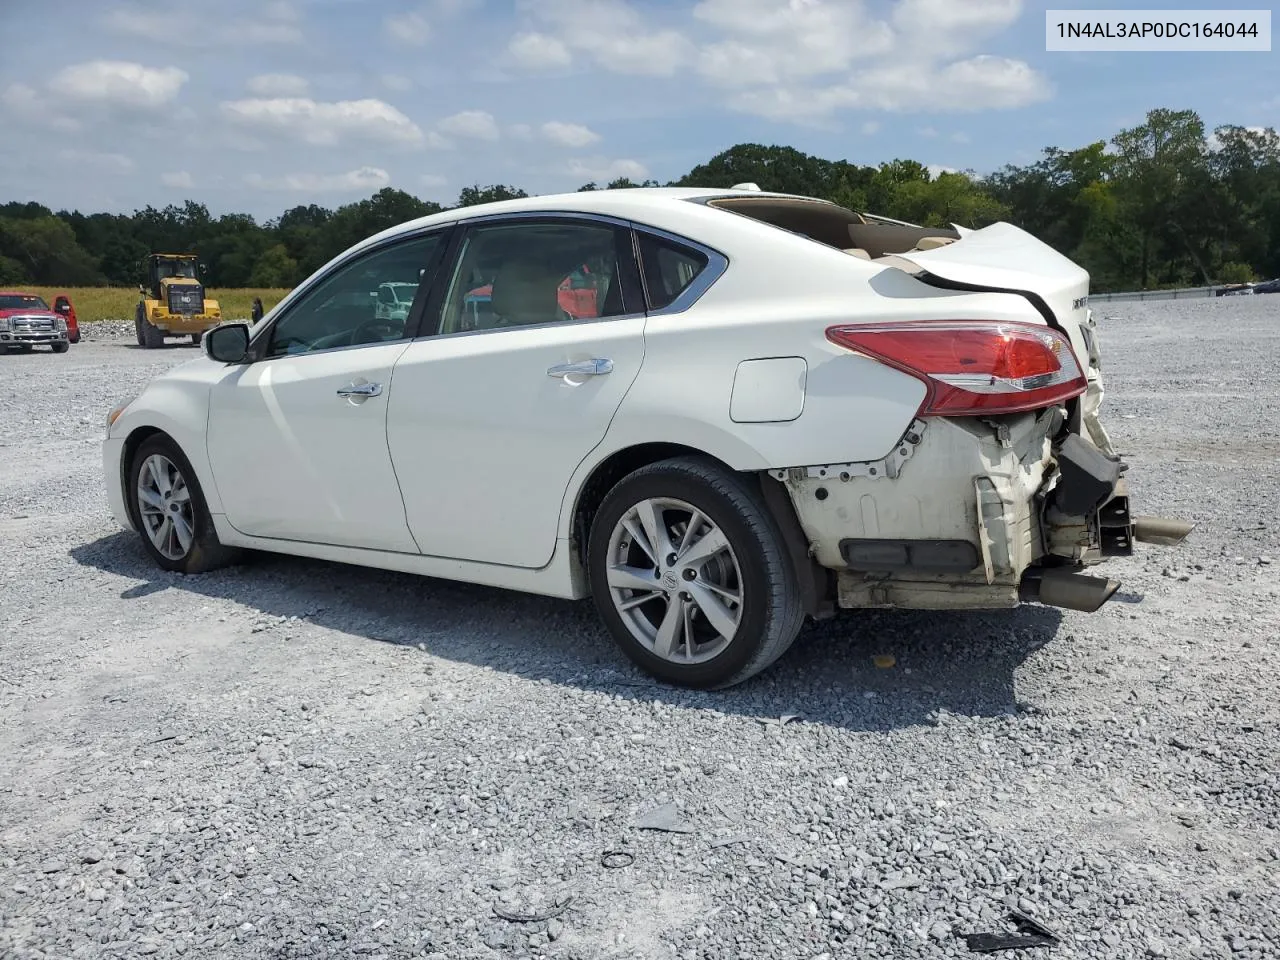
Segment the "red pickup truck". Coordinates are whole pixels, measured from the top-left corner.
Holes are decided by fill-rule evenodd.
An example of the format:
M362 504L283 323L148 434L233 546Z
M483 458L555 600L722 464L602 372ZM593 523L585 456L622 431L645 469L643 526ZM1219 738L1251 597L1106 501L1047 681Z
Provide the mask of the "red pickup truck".
M73 307L65 294L57 295L53 309L40 295L16 291L0 291L0 349L6 350L15 348L29 352L35 345L47 345L56 353L67 352L70 342L78 342L80 337Z

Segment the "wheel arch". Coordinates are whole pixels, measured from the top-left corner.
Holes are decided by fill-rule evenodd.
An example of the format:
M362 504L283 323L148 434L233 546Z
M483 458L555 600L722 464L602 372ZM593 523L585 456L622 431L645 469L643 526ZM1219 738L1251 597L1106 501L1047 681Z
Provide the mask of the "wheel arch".
M595 465L577 490L570 519L569 538L573 559L583 572L587 570L587 543L592 520L608 492L622 479L633 471L663 460L685 456L695 456L709 461L729 472L749 478L752 488L759 491L762 502L777 525L782 537L782 544L799 584L805 613L816 618L827 616L834 610L830 572L816 564L810 554L809 545L791 500L781 485L763 472L736 470L713 454L689 445L667 441L637 443L614 451Z

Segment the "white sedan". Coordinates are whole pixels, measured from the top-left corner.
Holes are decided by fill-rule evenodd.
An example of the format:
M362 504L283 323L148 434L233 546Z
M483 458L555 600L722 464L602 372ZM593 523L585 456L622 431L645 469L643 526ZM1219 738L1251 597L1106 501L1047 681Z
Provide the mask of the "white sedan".
M930 229L854 212L828 202L741 186L722 189L631 189L536 197L453 210L400 225L359 243L319 270L255 325L227 323L205 335L202 357L174 368L110 413L103 455L111 510L162 568L194 574L230 561L242 548L292 554L568 598L591 597L624 652L666 682L703 687L730 686L766 668L788 648L805 620L856 607L962 609L1011 607L1028 600L1091 612L1119 586L1081 571L1142 541L1176 544L1192 529L1187 523L1131 517L1123 472L1097 416L1103 389L1086 272L1025 232L1003 222L980 230ZM406 317L378 316L377 290L406 282L416 288Z

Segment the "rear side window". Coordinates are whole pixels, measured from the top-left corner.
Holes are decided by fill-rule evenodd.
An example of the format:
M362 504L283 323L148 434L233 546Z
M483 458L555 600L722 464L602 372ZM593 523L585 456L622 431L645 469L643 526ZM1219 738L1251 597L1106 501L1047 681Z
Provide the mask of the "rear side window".
M698 276L708 266L709 258L700 251L667 239L643 232L638 232L638 241L644 279L648 295L648 305L651 310L661 309L671 304Z

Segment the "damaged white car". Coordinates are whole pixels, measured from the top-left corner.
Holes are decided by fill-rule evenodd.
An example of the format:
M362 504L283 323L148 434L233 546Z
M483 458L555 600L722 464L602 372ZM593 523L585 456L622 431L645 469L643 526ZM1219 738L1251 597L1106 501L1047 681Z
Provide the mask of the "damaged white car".
M204 356L167 372L110 413L104 458L111 510L164 569L196 573L230 561L241 548L293 554L594 602L619 646L647 671L673 684L730 686L764 669L788 648L804 621L847 608L1001 609L1028 600L1086 611L1097 610L1119 586L1082 570L1145 541L1174 545L1192 529L1183 522L1131 517L1123 472L1097 416L1103 390L1086 272L1025 232L1004 223L973 231L928 229L745 185L723 189L634 189L536 197L442 212L364 240L319 270L253 327L226 323L204 336ZM402 316L376 310L387 284L412 284L410 307Z

